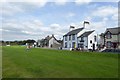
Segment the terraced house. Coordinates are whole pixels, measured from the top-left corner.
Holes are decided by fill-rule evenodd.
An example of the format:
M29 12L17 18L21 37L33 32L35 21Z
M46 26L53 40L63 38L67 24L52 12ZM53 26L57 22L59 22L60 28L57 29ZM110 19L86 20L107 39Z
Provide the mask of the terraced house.
M70 26L70 31L63 36L63 47L64 49L68 49L68 50L72 48L77 48L86 50L90 49L95 50L97 49L97 33L96 35L95 30L91 30L91 31L86 29L85 27L75 29L75 27L74 26Z

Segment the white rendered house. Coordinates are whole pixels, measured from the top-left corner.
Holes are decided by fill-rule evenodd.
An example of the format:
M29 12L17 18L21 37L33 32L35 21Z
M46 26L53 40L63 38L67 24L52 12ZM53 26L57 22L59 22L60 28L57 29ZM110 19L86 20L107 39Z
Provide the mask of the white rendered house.
M66 49L70 50L72 48L80 48L88 50L89 49L96 50L97 48L97 33L96 35L95 31L90 31L86 29L83 27L82 28L74 29L70 31L66 34L63 36L63 48Z
M80 28L72 30L63 36L63 48L66 49L74 48L78 47L77 43L78 45L78 38L77 40L78 34L78 32L79 34L81 30L82 32L83 28Z

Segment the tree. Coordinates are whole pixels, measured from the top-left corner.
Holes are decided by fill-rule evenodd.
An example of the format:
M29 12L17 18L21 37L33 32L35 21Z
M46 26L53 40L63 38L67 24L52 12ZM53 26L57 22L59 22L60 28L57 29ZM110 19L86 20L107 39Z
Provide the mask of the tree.
M25 42L29 43L33 43L37 41L33 40L28 40Z

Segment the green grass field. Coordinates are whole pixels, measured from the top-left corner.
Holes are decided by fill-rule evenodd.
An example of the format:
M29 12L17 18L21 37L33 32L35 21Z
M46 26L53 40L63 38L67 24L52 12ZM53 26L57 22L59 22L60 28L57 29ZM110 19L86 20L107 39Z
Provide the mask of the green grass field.
M17 46L9 46L7 47L2 47L3 52L2 53L2 57L3 61L2 65L3 73L2 71L3 77L4 78L117 78L118 76L118 54L114 54L110 53L111 54L105 53L99 53L93 52L95 53L85 52L70 51L60 50L52 50L46 49L34 48L28 51L27 52L25 47Z

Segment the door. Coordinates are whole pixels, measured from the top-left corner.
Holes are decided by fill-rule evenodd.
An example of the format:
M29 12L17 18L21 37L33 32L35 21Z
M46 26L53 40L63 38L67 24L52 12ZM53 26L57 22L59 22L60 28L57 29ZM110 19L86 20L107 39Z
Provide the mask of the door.
M114 49L117 48L117 43L113 43L113 47Z
M95 44L93 42L93 51L95 51Z

